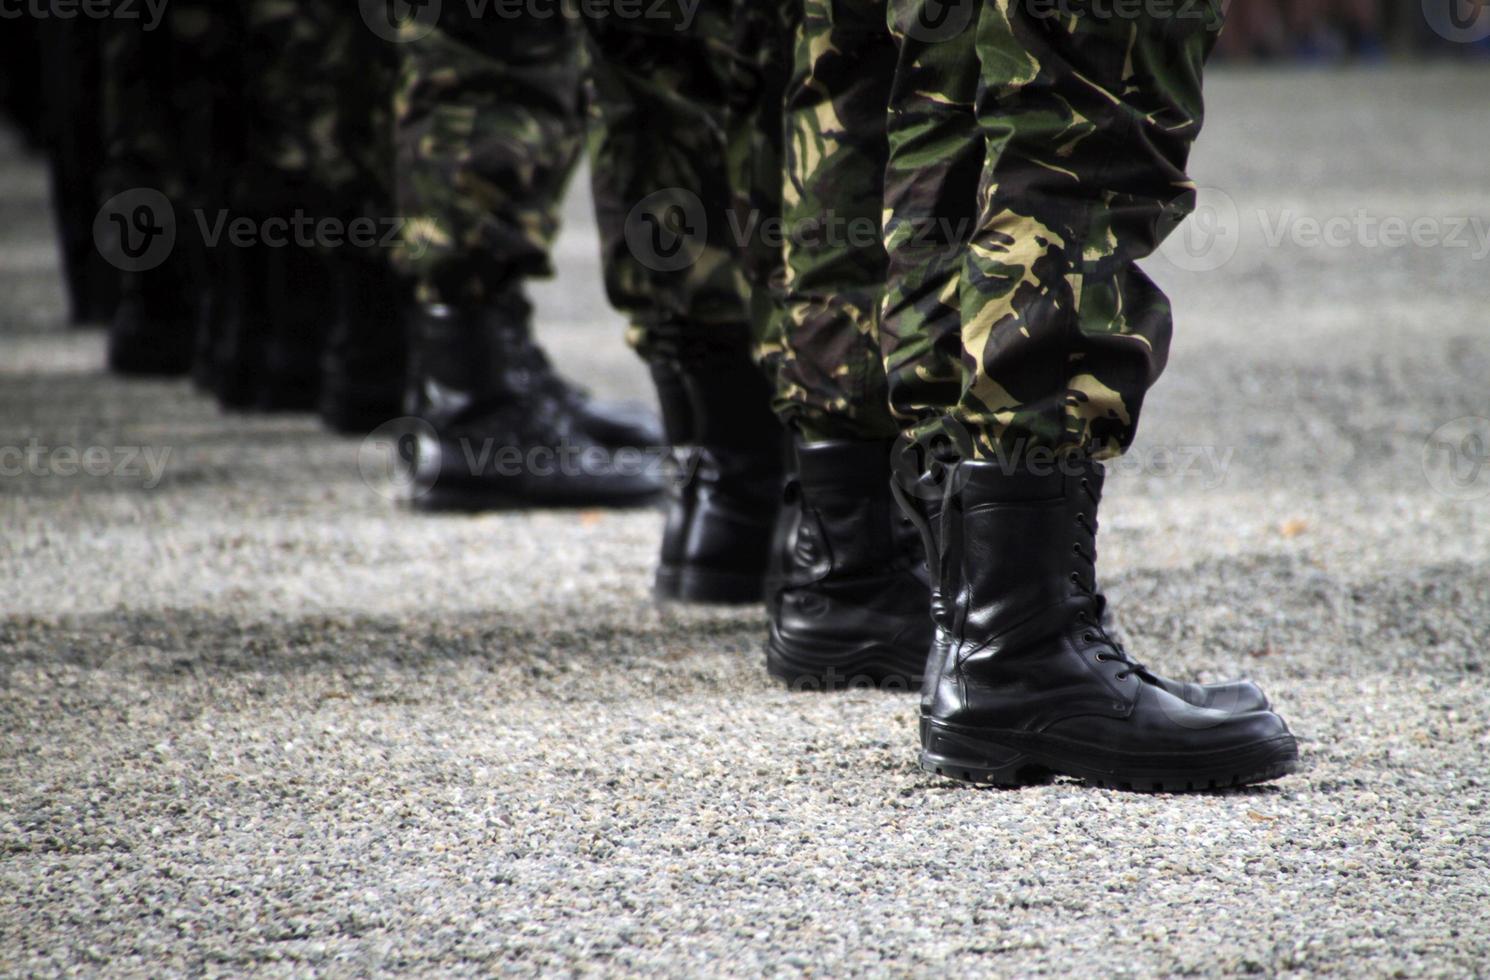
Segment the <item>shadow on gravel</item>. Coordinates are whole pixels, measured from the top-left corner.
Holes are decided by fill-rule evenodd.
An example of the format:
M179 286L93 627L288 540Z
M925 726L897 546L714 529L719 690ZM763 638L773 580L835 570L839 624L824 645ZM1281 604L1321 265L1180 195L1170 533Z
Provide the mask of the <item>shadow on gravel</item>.
M0 619L0 688L24 668L32 675L89 673L136 683L209 682L213 679L295 685L309 679L344 682L345 690L381 690L380 677L400 675L405 696L408 672L427 677L431 690L445 677L467 676L473 671L494 676L482 684L514 700L536 695L604 700L632 698L661 684L679 692L733 690L760 671L764 623L760 614L728 610L647 611L634 623L599 623L570 627L544 621L541 611L515 621L484 616L448 617L437 622L375 617L315 617L245 623L235 618L193 611L66 617L56 620L29 617Z

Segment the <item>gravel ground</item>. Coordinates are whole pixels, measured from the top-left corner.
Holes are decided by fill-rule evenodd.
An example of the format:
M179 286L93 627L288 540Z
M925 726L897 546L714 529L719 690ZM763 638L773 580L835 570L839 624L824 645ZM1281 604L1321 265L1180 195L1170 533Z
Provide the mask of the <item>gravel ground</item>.
M1490 416L1487 259L1473 229L1490 234L1482 71L1395 71L1218 76L1197 168L1220 249L1171 252L1151 269L1174 294L1181 322L1170 373L1151 399L1141 444L1113 482L1103 569L1133 647L1174 675L1207 680L1244 673L1263 681L1304 742L1305 772L1264 788L1200 797L1130 796L1063 784L1014 792L963 790L917 772L912 700L880 694L792 697L765 680L760 612L655 609L646 592L660 518L652 513L415 518L392 509L381 481L361 477L358 442L327 437L309 419L224 416L184 383L123 383L100 373L101 337L63 328L39 165L9 146L0 153L0 446L100 447L117 473L67 475L64 457L0 483L0 974L434 971L711 974L1481 974L1490 962L1490 816L1487 812L1490 475L1465 466L1458 484L1423 461L1431 434L1457 418ZM599 293L593 229L576 199L559 284L542 290L543 332L565 367L608 395L643 395L645 383ZM1443 239L1396 247L1363 231L1311 245L1308 219L1425 219ZM1476 430L1484 421L1443 430L1455 447Z

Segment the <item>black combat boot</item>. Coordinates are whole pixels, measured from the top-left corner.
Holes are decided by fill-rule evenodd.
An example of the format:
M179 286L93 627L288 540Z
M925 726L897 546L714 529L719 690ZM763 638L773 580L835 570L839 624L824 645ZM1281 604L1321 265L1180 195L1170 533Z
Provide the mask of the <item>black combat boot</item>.
M193 349L194 311L189 281L177 264L169 263L149 271L123 274L120 281L120 296L108 333L108 366L113 372L128 376L178 376L190 371Z
M1236 680L1203 684L1175 680L1149 671L1149 680L1171 694L1197 706L1235 713L1270 710L1271 704L1264 691L1251 680ZM941 504L938 494L930 492L935 489L922 482L919 489L931 498L918 500L916 506L925 520L935 527ZM1099 589L1094 597L1097 617L1109 639L1117 637L1106 597ZM937 630L928 662L941 662L949 645L955 641L945 631ZM1099 494L1104 477L1099 473L1094 477ZM908 512L912 504L902 499L902 509Z
M797 442L797 477L789 483L777 538L777 564L769 604L771 620L766 650L768 673L795 689L827 691L866 686L899 691L919 690L934 631L924 547L915 527L900 511L891 493L890 441L842 441L810 443Z
M245 246L222 246L219 256L223 287L217 305L217 327L209 336L201 338L202 352L199 356L199 376L208 382L220 406L228 410L248 409L257 403L260 381L267 370L266 351L272 327L272 317L269 299L269 248L256 243Z
M667 436L673 448L666 523L653 593L661 600L713 604L752 604L764 600L773 531L780 505L784 476L785 434L770 407L771 389L742 346L680 361L660 360L652 365Z
M1037 466L962 462L942 470L934 464L915 490L926 506L900 487L901 502L924 532L936 582L932 607L940 637L922 689L922 769L965 782L1022 785L1063 773L1099 785L1138 790L1171 791L1216 788L1267 781L1296 770L1297 744L1282 719L1267 710L1242 711L1192 704L1127 654L1104 630L1095 574L1097 517L1104 473L1100 464L1072 458Z
M410 414L423 421L412 459L411 506L424 511L476 511L517 507L634 506L653 502L662 491L662 479L641 444L620 448L603 443L587 429L587 419L575 410L565 387L562 391L533 369L526 303L514 297L509 302L469 311L441 305L418 305L411 319Z
M338 256L334 272L338 314L329 332L321 366L322 373L318 412L324 424L333 431L346 434L366 433L402 415L409 360L403 317L408 305L401 282L386 263L360 256Z
M255 393L254 408L267 412L311 412L318 406L321 377L321 361L328 333L337 314L336 295L329 261L314 248L293 244L270 249L268 267L270 328L264 350L264 371Z

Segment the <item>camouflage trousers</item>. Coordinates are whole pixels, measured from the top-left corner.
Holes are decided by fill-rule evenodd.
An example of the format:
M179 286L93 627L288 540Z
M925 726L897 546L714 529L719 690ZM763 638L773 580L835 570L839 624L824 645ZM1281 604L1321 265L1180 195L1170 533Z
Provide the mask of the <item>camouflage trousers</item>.
M886 26L884 0L806 0L785 100L785 186L782 219L784 277L777 297L780 316L775 333L762 344L763 362L775 377L777 414L809 440L893 438L899 427L889 412L885 371L881 363L879 322L888 262L882 240L882 215L888 147L886 109L895 67L895 49Z
M354 6L333 0L245 0L243 122L246 142L240 196L247 208L275 213L301 207L315 217L348 219L366 214L384 215L392 208L392 109L395 61L393 45L370 32Z
M949 438L975 457L992 458L1037 447L1109 457L1124 452L1134 437L1144 396L1165 367L1173 327L1167 297L1138 267L1193 208L1196 190L1185 174L1188 154L1203 122L1202 69L1222 25L1222 0L1166 6L1164 13L1082 0L995 0L981 4L962 29L948 29L949 6L937 0L896 0L894 13L901 58L892 105L886 203L890 277L882 329L892 407L917 440Z
M750 138L738 112L744 85L755 86L757 65L737 50L733 0L701 0L695 5L670 1L659 8L648 3L645 16L584 18L589 55L589 146L608 297L629 322L631 343L646 359L692 361L705 358L747 356L751 346L751 292L747 245L735 229L743 173L751 166Z
M550 250L558 231L561 198L583 150L583 55L577 27L567 16L501 15L494 4L483 15L464 4L444 4L436 26L409 24L403 41L396 104L396 177L398 206L407 223L398 259L400 267L414 280L418 298L429 303L480 304L528 277L551 275Z
M1194 194L1183 168L1202 121L1201 68L1221 26L1219 4L1173 5L1192 16L1115 12L1085 1L808 0L786 105L785 277L780 328L764 347L765 363L775 366L778 410L810 438L878 438L905 426L915 439L950 439L965 454L986 457L1035 446L1113 456L1131 443L1145 392L1164 367L1171 327L1168 302L1137 266L1189 212Z

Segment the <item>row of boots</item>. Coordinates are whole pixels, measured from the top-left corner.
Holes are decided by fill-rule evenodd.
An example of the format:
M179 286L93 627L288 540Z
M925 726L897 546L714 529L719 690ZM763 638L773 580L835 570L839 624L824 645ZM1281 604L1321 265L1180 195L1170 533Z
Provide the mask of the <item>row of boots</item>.
M521 506L635 506L663 498L666 514L654 592L663 601L768 605L766 664L770 675L795 690L829 691L862 687L921 692L921 767L931 773L976 784L1025 785L1065 775L1100 785L1147 790L1210 789L1274 779L1297 766L1296 740L1254 683L1201 685L1171 681L1134 660L1114 637L1096 572L1098 514L1105 480L1102 464L1081 458L990 462L901 456L892 442L810 442L789 438L771 411L771 390L743 343L650 358L663 418L635 406L600 403L560 376L531 336L532 310L516 288L479 308L409 304L394 279L369 264L343 259L327 275L323 259L291 249L237 249L209 296L194 295L162 269L127 277L111 337L110 363L125 374L188 372L230 409L316 410L338 432L366 432L399 415L422 422L409 464L412 507L435 512Z

